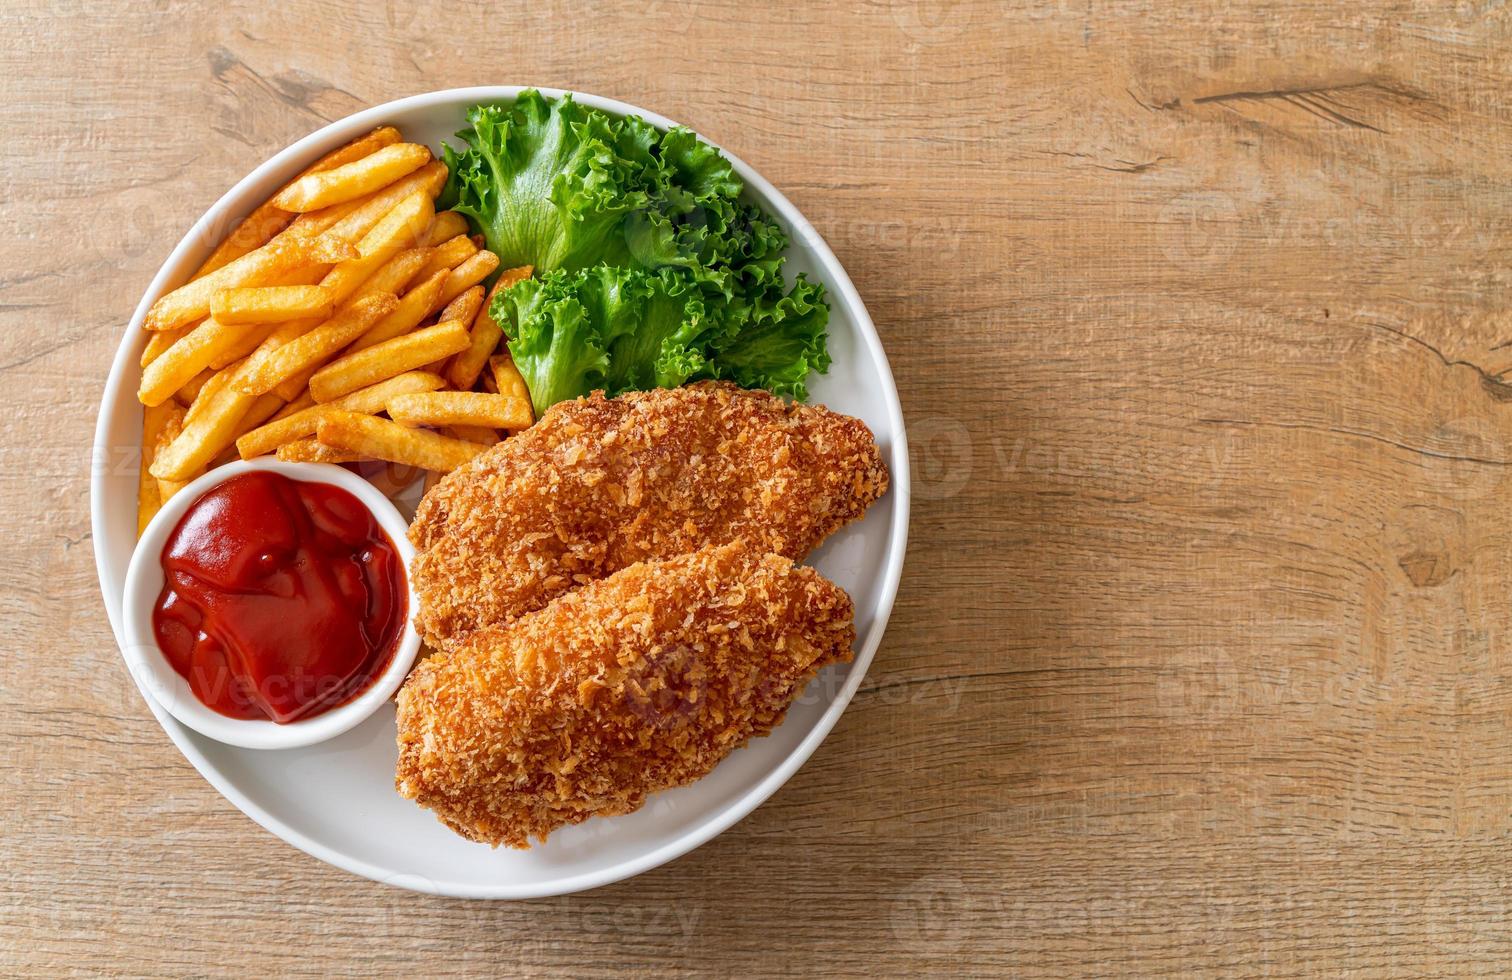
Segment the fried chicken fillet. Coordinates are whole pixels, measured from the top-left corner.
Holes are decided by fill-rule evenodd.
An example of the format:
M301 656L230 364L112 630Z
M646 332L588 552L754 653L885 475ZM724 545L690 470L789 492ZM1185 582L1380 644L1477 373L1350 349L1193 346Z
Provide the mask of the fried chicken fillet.
M449 475L424 497L409 533L419 553L410 569L418 600L416 626L431 645L443 648L468 632L537 609L571 589L642 560L668 557L741 538L757 550L801 559L831 533L859 517L887 489L888 475L871 432L862 421L819 407L790 404L766 392L744 390L724 382L706 382L676 389L629 393L609 400L600 394L555 405L531 428L505 440Z
M827 664L850 660L854 634L851 599L811 568L737 542L667 559L634 564L509 622L480 629L419 665L398 695L398 792L435 811L443 823L469 840L518 847L594 815L624 814L639 808L648 794L695 781L753 736L768 735L808 680Z

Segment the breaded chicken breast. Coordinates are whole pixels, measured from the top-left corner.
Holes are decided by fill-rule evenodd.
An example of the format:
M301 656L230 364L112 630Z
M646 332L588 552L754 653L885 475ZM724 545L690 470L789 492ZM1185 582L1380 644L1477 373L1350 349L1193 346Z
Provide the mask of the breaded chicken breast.
M668 559L634 564L505 624L479 629L418 666L398 695L398 791L435 812L446 825L470 840L519 847L591 816L631 813L652 793L697 780L752 737L766 735L780 722L793 699L822 666L850 659L854 633L851 601L844 591L808 568L738 542Z
M667 557L742 538L757 550L801 559L833 531L858 518L888 487L888 475L871 432L862 421L817 407L788 403L766 392L744 390L728 383L708 382L676 389L631 393L609 400L599 394L553 406L534 427L505 440L452 473L423 498L409 533L418 551L411 572L418 599L416 626L431 645L444 647L469 631L539 608L566 591L642 560Z

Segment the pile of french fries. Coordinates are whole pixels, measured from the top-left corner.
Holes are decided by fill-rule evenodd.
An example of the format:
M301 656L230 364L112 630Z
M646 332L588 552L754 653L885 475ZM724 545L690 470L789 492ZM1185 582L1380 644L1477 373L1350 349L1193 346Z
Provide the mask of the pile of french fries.
M427 480L461 465L507 434L529 427L534 421L527 386L500 345L502 331L487 313L492 293L532 275L529 267L502 271L486 296L484 282L498 271L499 259L473 238L462 215L434 210L448 173L425 146L403 142L397 129L383 126L323 157L243 219L186 284L157 299L143 321L150 336L141 359L140 401L145 405L139 495L139 535L160 507L187 483L222 462L271 454L285 460L329 462L379 460L427 471Z

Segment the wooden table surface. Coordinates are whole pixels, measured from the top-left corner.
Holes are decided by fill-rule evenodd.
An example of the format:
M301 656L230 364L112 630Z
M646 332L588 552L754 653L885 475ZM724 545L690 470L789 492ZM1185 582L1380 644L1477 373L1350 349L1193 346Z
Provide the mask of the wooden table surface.
M688 975L1501 974L1512 964L1512 314L1512 36L1506 4L1048 0L1015 11L989 0L857 0L819 5L660 0L414 8L405 3L95 4L56 1L0 10L4 199L12 230L0 243L0 489L7 663L2 684L0 972ZM368 104L440 88L505 81L577 88L655 108L730 146L786 192L826 236L869 305L893 364L913 446L915 498L907 568L891 626L863 690L813 760L754 815L696 852L639 878L574 897L512 904L438 899L385 888L320 864L261 830L196 775L130 688L98 597L88 513L89 446L104 377L134 304L181 231L242 174L296 137Z

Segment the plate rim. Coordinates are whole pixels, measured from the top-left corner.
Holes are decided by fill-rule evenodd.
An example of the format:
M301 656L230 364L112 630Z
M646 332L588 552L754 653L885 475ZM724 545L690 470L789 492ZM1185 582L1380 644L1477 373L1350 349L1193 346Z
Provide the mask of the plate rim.
M607 885L656 868L699 847L754 811L795 774L829 734L863 682L886 630L896 598L906 551L911 506L910 475L906 428L891 366L869 313L846 271L821 235L789 199L746 162L721 145L698 134L726 157L748 186L758 189L798 239L800 235L824 273L824 283L839 294L881 376L883 398L892 429L889 493L896 496L873 628L857 651L845 684L796 747L746 792L685 835L600 870L531 884L447 882L384 869L333 849L290 826L225 780L173 718L148 694L142 678L131 675L145 703L176 748L225 799L269 833L318 860L373 881L422 893L476 899L526 899L558 896ZM580 91L528 85L489 85L434 90L373 105L326 124L274 153L236 182L194 222L158 268L124 330L102 392L91 452L90 499L92 545L102 597L119 653L123 643L121 604L124 576L117 582L102 552L109 471L108 421L121 398L137 336L149 305L164 292L171 273L212 226L238 214L237 202L269 175L385 122L388 116L438 104L509 99L532 87L552 98L570 94L582 104L621 115L637 115L663 130L680 124L627 102Z

